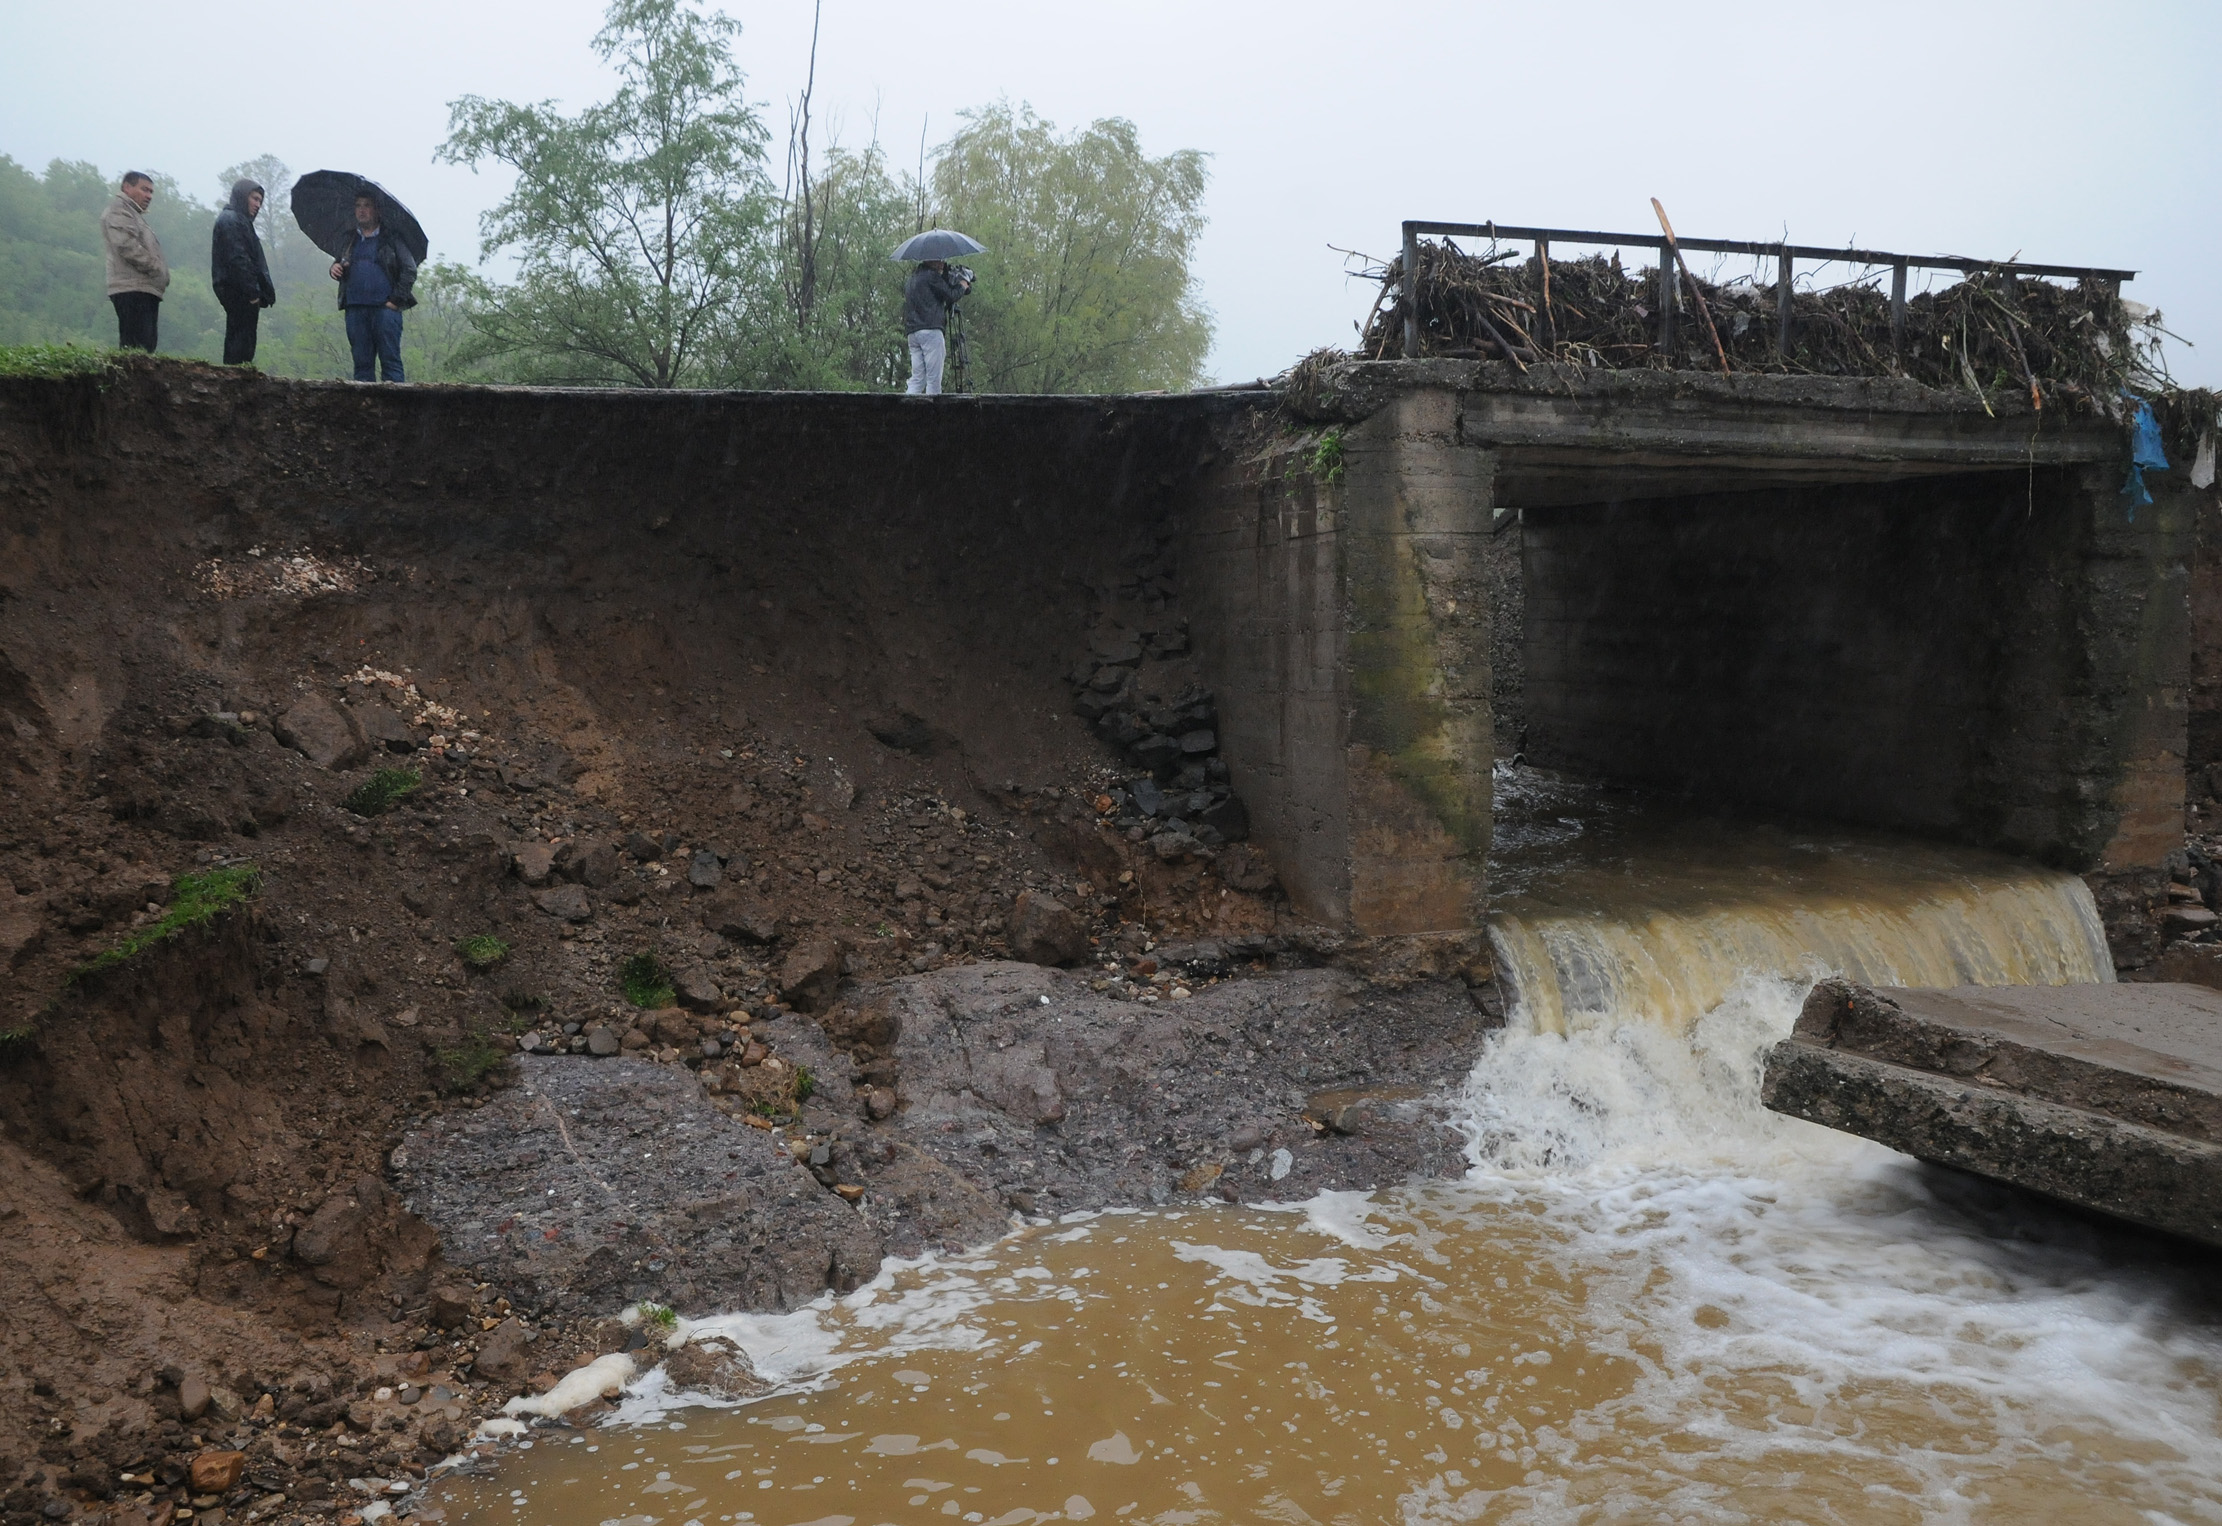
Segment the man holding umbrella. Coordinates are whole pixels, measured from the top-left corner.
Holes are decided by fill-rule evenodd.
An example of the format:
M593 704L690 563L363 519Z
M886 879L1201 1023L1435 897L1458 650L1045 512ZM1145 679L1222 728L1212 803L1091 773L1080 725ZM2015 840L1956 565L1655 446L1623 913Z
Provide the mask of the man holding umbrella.
M344 313L356 381L401 383L406 379L400 353L404 309L416 305L412 290L419 263L404 238L382 228L378 197L366 187L357 191L353 202L355 230L351 246L330 266L330 275L339 285L339 304Z
M920 261L906 280L902 317L908 343L910 374L906 392L915 395L939 395L947 348L946 328L952 309L972 287L971 272L959 268L953 271L947 262L950 256L984 252L984 246L960 233L935 228L907 240L891 257L897 261Z

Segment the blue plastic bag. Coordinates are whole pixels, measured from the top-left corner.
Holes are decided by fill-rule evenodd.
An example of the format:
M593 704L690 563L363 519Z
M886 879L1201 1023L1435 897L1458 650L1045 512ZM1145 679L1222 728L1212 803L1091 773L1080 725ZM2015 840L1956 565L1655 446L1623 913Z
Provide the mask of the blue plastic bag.
M2135 509L2153 501L2143 479L2144 470L2169 470L2158 425L2148 402L2125 392L2123 396L2137 405L2131 421L2131 464L2121 492L2128 505L2129 518L2134 520Z

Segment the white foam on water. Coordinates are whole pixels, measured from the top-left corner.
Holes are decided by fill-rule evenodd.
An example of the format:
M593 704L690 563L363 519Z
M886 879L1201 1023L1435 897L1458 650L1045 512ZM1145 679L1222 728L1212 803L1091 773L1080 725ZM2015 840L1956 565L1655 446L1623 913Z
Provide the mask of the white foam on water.
M2142 1265L2137 1241L1923 1167L1876 1145L1766 1112L1757 1101L1764 1054L1793 1024L1805 984L1746 975L1685 1036L1647 1021L1593 1022L1569 1034L1514 1030L1494 1037L1463 1091L1473 1212L1525 1209L1587 1285L1583 1338L1642 1372L1632 1392L1589 1417L1590 1424L1646 1437L1668 1435L1695 1460L1856 1467L1881 1459L1930 1519L1978 1518L1966 1479L2042 1458L2074 1475L2078 1446L2122 1454L2096 1471L2128 1474L2191 1511L2185 1519L2222 1520L2222 1324L2181 1269ZM1434 1482L1406 1498L1409 1519L1564 1519L1618 1497L1632 1508L1703 1508L1704 1487L1661 1493L1655 1470L1622 1497L1568 1457L1548 1480L1478 1499ZM1758 1382L1790 1395L1812 1423L1756 1422L1729 1396Z

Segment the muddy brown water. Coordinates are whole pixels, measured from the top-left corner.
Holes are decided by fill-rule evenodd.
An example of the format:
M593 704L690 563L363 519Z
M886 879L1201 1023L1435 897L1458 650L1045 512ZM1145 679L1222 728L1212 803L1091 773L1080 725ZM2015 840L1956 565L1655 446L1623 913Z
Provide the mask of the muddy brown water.
M732 1337L780 1391L736 1408L703 1405L646 1376L607 1426L538 1429L476 1476L452 1476L427 1503L453 1526L874 1526L878 1523L1557 1521L2222 1522L2222 1310L2211 1256L2040 1205L1758 1107L1759 1064L1823 969L1897 978L2111 979L2081 882L1981 855L1773 828L1744 833L1570 798L1546 781L1515 797L1497 929L1500 957L1524 982L1513 1024L1490 1044L1457 1102L1474 1167L1463 1183L1322 1198L1274 1211L1223 1207L1086 1217L1028 1228L977 1255L893 1267L859 1293L787 1315L729 1315L681 1328Z

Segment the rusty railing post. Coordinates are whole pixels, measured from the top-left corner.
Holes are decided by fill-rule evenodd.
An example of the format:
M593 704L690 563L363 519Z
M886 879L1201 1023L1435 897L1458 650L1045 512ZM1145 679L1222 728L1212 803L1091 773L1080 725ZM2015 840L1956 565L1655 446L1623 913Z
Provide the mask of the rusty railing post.
M1791 354L1793 339L1793 257L1787 245L1778 250L1778 325L1777 346L1779 359L1787 364Z
M1405 358L1417 358L1419 351L1418 284L1419 240L1415 225L1412 221L1405 221L1402 226L1403 255L1402 290L1404 309L1403 353Z

